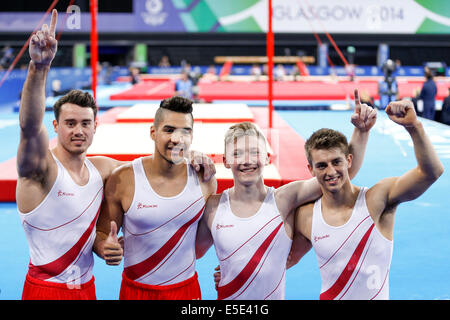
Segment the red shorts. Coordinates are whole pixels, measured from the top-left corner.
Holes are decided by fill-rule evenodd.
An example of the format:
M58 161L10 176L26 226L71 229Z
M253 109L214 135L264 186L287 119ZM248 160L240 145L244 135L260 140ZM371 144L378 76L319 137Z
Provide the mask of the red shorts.
M123 273L119 299L122 300L201 300L201 291L197 277L197 273L192 277L182 282L170 285L160 286L143 284L132 280L126 277L125 273Z
M74 288L70 288L70 285L63 283L58 283L40 280L33 278L27 273L22 295L22 300L96 300L94 277L89 281Z

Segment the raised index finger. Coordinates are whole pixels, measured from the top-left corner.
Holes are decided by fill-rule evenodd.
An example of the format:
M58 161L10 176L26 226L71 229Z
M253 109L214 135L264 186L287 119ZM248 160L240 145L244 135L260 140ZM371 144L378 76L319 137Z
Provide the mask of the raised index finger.
M51 18L50 27L49 31L51 36L54 37L55 37L55 33L57 21L58 14L56 9L53 9Z
M358 89L355 89L354 92L354 98L355 106L355 110L360 110L361 108L361 104L360 100L359 93Z

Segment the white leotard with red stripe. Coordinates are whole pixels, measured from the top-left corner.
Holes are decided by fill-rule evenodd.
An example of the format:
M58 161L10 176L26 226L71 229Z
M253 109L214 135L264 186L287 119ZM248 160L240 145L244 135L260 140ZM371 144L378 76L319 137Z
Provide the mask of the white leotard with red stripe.
M152 285L171 285L188 279L195 275L195 241L198 223L203 213L205 202L197 175L191 166L187 165L187 182L182 192L172 197L162 197L153 190L146 176L142 163L142 159L138 158L132 162L135 182L135 193L129 209L125 214L123 222L124 244L124 273L130 279L142 283Z
M211 231L217 255L220 262L221 276L218 291L218 299L248 299L252 300L275 299L285 299L285 277L286 263L292 242L285 230L284 224L275 201L274 188L268 188L268 192L264 201L257 213L248 218L237 217L231 210L229 200L229 189L223 192L212 225Z
M28 213L19 213L29 246L30 258L29 275L37 279L60 283L82 284L92 279L92 270L94 262L92 251L92 247L96 234L96 224L103 195L103 183L102 178L93 164L86 158L85 164L89 171L89 180L86 185L80 186L75 183L68 172L56 157L54 157L58 168L57 178L49 193L45 198L35 209Z
M378 299L389 299L389 270L391 262L393 249L393 241L387 239L380 233L371 217L367 208L365 196L368 188L361 188L350 219L344 225L336 227L328 225L323 218L321 208L321 198L314 203L311 239L312 244L316 254L322 280L321 299L357 299L361 300Z

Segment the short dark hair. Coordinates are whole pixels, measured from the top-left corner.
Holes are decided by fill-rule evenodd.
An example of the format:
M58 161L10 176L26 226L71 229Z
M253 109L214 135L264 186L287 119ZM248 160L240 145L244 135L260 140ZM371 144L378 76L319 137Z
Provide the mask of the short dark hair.
M344 134L338 131L326 128L322 128L314 132L306 142L304 146L308 162L312 167L312 155L311 157L312 150L327 150L335 148L339 148L347 157L352 152L351 148L348 143L347 139Z
M95 100L92 95L86 92L79 90L72 90L57 100L53 107L54 114L57 121L59 120L60 110L62 106L67 103L71 103L77 105L81 107L92 108L94 115L95 120L97 113L97 105Z
M189 99L179 96L173 96L175 97L168 98L161 101L160 106L157 110L155 115L154 124L155 127L158 127L162 119L164 110L169 110L175 112L187 114L191 115L193 122L192 110L193 112L193 101Z

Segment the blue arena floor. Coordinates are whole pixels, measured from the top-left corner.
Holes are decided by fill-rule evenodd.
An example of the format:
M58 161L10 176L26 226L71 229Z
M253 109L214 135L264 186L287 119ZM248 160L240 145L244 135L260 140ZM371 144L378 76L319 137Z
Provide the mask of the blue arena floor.
M450 213L448 195L450 188L450 126L426 120L422 120L427 131L446 169L443 175L428 191L417 200L400 205L397 211L394 239L394 250L390 276L390 299L450 299ZM371 134L363 167L352 183L358 185L371 186L384 177L400 175L416 165L411 139L404 129L391 122L384 113L380 111L378 121ZM20 299L29 260L28 248L15 203L0 203L0 225L2 229L0 236L0 300L11 300ZM277 111L305 140L315 130L324 127L340 130L350 137L353 131L349 111ZM286 299L318 299L320 290L320 277L314 253L310 251L297 265L287 271L286 282ZM117 299L119 294L122 266L114 267L106 266L102 260L96 257L94 271L98 299ZM1 112L0 117L0 162L15 157L19 136L17 113ZM213 279L214 267L218 264L213 247L204 257L196 262L203 299L216 299ZM44 122L49 129L50 139L54 136L51 124L53 113L47 112Z

